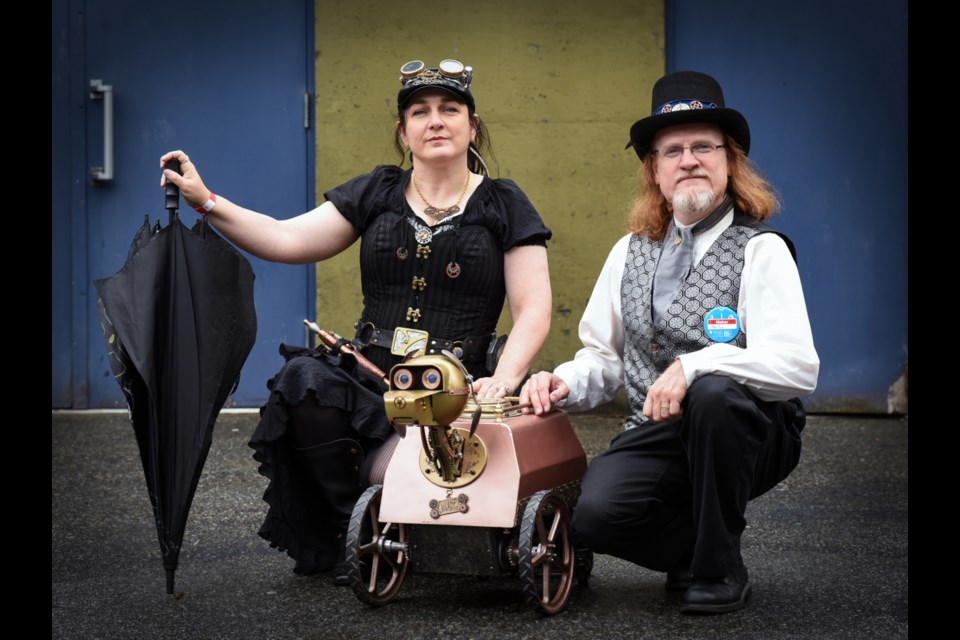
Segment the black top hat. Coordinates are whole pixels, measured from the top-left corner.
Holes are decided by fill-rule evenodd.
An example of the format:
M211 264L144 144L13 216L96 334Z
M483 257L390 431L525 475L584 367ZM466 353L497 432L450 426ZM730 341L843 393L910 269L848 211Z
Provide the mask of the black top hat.
M398 111L402 112L405 105L414 93L426 89L442 89L454 94L466 103L471 113L475 112L475 104L474 99L469 89L473 74L473 69L455 60L448 59L442 61L437 68L426 68L422 61L416 60L407 63L401 67L401 75L400 80L403 85L397 96Z
M630 130L630 141L626 147L632 146L642 161L647 154L654 135L663 128L688 123L716 123L741 146L745 153L749 153L750 133L746 119L738 111L725 107L722 90L718 82L708 74L692 71L679 71L663 76L653 86L651 115L634 123Z

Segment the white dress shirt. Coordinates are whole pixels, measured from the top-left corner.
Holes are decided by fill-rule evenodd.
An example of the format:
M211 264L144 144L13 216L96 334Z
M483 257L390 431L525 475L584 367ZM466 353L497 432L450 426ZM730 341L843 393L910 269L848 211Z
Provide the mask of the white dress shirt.
M745 248L745 261L740 284L738 307L742 330L747 336L747 348L725 343L715 343L698 351L679 356L688 386L699 376L714 373L728 376L744 384L763 400L783 400L808 395L815 390L819 369L819 358L815 349L798 271L786 243L775 233L762 233L750 239ZM556 405L570 411L581 411L593 408L611 400L623 384L624 331L621 310L621 283L631 234L627 234L614 245L602 269L579 325L579 336L583 344L573 360L559 365L554 372L570 387L570 395ZM712 243L733 222L733 209L713 228L694 236L695 260L699 262Z

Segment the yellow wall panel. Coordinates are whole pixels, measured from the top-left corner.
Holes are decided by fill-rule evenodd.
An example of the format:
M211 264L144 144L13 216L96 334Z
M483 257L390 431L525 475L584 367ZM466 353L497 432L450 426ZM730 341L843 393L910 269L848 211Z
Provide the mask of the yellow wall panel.
M630 124L649 113L651 86L664 71L662 1L486 0L482 3L366 0L348 2L316 0L316 148L318 201L323 192L379 164L400 161L392 148L400 65L417 58L434 67L442 58L455 58L474 68L473 90L478 112L488 127L497 164L487 159L492 175L514 179L529 197L555 235L548 250L554 295L552 332L534 368L550 368L570 358L579 346L576 334L578 321L609 248L625 232L625 211L633 195L639 161L632 150L624 150ZM349 336L362 307L356 246L336 258L318 265L318 324ZM505 311L499 329L509 331L509 315Z

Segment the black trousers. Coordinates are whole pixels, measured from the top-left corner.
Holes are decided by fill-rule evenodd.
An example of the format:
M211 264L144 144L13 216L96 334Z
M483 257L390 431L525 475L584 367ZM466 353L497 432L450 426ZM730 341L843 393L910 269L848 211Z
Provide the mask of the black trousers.
M799 461L805 415L800 401L766 402L757 398L747 387L726 376L710 375L699 378L688 388L681 418L668 422L650 423L625 431L613 439L609 448L591 462L582 482L582 493L573 512L571 531L574 543L600 553L612 555L657 571L666 571L689 563L695 576L712 577L724 575L740 561L740 538L746 524L745 513L748 501L766 492L789 475Z

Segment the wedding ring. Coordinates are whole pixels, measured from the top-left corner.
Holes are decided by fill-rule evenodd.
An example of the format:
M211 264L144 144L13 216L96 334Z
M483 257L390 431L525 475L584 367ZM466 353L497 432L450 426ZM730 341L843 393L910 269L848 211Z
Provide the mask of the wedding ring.
M662 404L661 407L661 412L669 412L669 405L665 404Z

